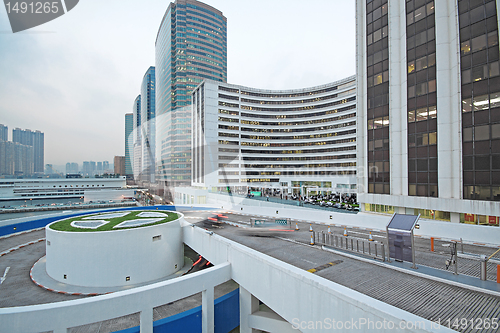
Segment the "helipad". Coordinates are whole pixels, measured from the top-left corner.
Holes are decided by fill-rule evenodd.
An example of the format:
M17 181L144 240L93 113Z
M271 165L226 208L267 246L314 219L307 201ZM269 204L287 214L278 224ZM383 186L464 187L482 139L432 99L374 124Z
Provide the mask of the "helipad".
M69 218L54 222L46 226L46 257L39 263L44 263L47 276L61 284L91 288L117 290L123 287L137 286L148 282L161 280L176 273L185 266L182 239L181 222L184 218L183 214L172 211L156 211L152 212L139 210L99 213Z
M170 212L162 211L153 212L141 211L123 211L125 212L104 213L94 214L87 216L70 218L55 222L48 226L52 230L67 232L92 232L120 230L132 228L143 227L166 223L173 221L179 218L179 214L169 211Z

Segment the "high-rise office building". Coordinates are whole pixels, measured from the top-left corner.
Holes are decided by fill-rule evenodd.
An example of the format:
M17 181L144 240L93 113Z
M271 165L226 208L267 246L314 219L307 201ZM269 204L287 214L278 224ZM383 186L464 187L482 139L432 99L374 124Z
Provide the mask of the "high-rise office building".
M191 135L190 128L191 122L190 115L191 93L193 89L201 83L203 79L209 79L221 82L227 82L227 22L222 12L201 2L190 0L179 0L169 5L160 26L155 44L156 52L156 75L157 79L156 94L156 115L157 149L156 154L160 185L164 190L179 185L189 185L191 181L191 158L190 147Z
M24 130L19 128L15 128L12 132L12 141L16 142L33 147L33 154L34 172L40 173L44 173L44 134L38 130L34 132L28 129Z
M120 175L124 175L125 171L125 156L115 156L114 159L114 173Z
M103 168L104 172L108 172L112 171L110 169L109 161L103 161Z
M156 91L155 87L156 83L155 76L155 67L151 66L146 72L143 78L141 86L141 118L142 140L142 180L148 182L155 182L155 132L155 95Z
M133 160L132 165L134 177L135 180L139 180L142 170L142 147L141 143L142 139L141 118L141 95L138 95L135 100L133 106Z
M133 176L132 162L133 158L133 120L133 113L126 113L125 116L125 172L128 178L134 177Z
M426 218L455 222L490 225L499 225L500 205L492 203L500 200L500 93L498 0L452 0L448 1L426 0L357 0L357 41L358 123L357 142L359 199L362 210L371 211L419 214Z
M84 176L88 176L92 175L92 173L91 166L89 161L84 161L83 164L82 168L82 172Z
M41 132L37 130L37 131L33 132L33 151L34 155L33 159L34 165L34 172L44 172L44 133Z
M8 126L2 125L4 124L0 124L0 140L3 141L8 141Z

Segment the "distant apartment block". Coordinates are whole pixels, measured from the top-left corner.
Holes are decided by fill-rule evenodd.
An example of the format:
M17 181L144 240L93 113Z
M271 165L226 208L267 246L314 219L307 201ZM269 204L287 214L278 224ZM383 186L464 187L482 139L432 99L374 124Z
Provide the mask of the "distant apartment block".
M4 124L0 124L0 140L3 141L8 141L8 126L2 125Z
M7 141L0 141L0 175L29 175L33 173L33 146L24 145L17 142Z
M66 162L66 174L74 174L79 173L79 168L78 163L71 162L73 163L68 162L67 164Z
M38 173L44 173L44 133L37 131L32 131L28 129L24 130L19 128L15 128L12 132L12 141L25 145L33 147L33 164L34 162L33 172Z
M115 156L114 159L114 173L120 175L124 175L125 173L125 156Z

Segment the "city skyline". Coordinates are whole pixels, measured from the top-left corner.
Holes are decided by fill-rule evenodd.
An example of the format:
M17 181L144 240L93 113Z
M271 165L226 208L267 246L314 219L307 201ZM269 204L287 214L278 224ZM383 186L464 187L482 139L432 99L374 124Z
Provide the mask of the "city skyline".
M0 108L3 123L11 127L40 128L45 134L45 164L62 165L69 161L81 163L85 160L111 160L114 155L124 155L124 114L130 112L130 106L139 89L145 68L154 64L154 43L161 21L169 2L152 1L145 7L123 6L116 1L101 3L87 0L66 16L22 33L11 34L5 10L0 12L0 41L5 47L0 50L4 60L1 64L5 79L0 84L0 96L4 102ZM354 2L316 0L313 6L304 7L299 1L258 1L248 8L232 1L214 0L205 3L222 11L228 19L228 82L253 87L281 90L317 86L352 75L355 71ZM247 29L251 21L253 28Z

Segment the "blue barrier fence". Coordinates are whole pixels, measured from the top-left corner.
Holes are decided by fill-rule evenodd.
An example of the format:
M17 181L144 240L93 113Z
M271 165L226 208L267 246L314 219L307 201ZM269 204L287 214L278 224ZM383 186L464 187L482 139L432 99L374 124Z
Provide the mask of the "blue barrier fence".
M73 217L90 214L102 212L108 212L130 210L175 210L185 206L162 205L157 206L144 206L132 207L90 210L89 211L74 213L68 213L63 215L41 218L37 218L33 220L4 226L0 226L0 237L3 236L19 232L26 231L38 228L44 227L50 223L60 219ZM190 210L205 210L212 209L214 208L209 208L189 207Z
M214 333L227 333L239 326L239 288L225 295L220 297L214 301ZM201 306L189 310L160 320L155 321L153 325L153 333L177 332L188 333L197 333L202 331ZM139 325L125 330L117 331L117 333L140 333Z

